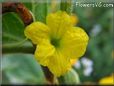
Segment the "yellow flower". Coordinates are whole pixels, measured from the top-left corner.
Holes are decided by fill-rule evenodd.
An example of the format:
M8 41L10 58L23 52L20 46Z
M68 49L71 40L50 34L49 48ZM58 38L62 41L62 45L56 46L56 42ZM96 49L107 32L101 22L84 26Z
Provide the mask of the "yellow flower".
M79 22L77 21L79 21L77 16L73 14L69 17L71 17L72 24L75 25Z
M109 84L107 85L112 84L114 85L114 75L111 76L107 77L106 77L102 79L101 79L99 83L102 84Z
M30 39L31 39L33 43L37 45L35 52L35 57L40 64L44 66L47 66L52 73L56 76L60 76L64 74L66 72L71 68L71 64L70 60L72 59L76 59L80 57L84 54L88 43L88 39L89 39L87 34L86 34L84 30L83 30L79 27L73 27L73 25L70 17L66 12L58 11L59 12L49 14L46 18L46 24L44 24L40 22L34 22L28 26L26 27L25 32L25 36Z

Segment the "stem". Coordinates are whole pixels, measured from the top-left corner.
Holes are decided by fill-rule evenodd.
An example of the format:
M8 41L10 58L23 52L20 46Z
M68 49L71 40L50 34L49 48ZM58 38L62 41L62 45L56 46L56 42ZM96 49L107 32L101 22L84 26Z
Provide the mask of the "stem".
M3 47L2 52L3 54L8 53L13 53L11 52L16 53L32 53L33 55L34 51L33 47L27 47L23 46L19 47L15 46L13 47L6 47L8 48Z
M60 85L63 85L65 80L64 81L64 77L63 76L59 76L61 77L58 77L58 81Z
M69 14L71 14L71 6L72 0L61 0L60 9L63 11L65 11Z
M7 45L2 45L2 52L3 54L8 53L13 53L11 52L16 53L29 53L33 54L35 50L36 49L32 47L34 46L30 46L28 45L27 47L27 44L23 45L21 45L17 47L17 44L11 44Z
M67 9L67 7L66 0L62 0L61 5L60 3L60 8L62 11L66 11Z

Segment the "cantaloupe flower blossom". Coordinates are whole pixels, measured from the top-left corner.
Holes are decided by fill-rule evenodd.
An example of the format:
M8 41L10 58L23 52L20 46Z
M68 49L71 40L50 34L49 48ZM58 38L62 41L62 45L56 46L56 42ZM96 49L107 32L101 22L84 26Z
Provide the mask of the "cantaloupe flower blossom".
M101 79L99 83L101 84L99 85L114 85L114 75L112 74L111 76L105 77Z
M62 75L69 70L70 70L71 66L71 59L76 59L80 57L85 53L88 42L88 36L84 30L79 27L74 27L70 17L67 13L62 11L59 11L55 13L48 14L46 18L46 24L45 24L41 22L34 22L26 27L25 31L25 35L28 39L32 40L33 44L37 45L36 46L35 55L35 57L40 64L44 66L47 66L52 73L56 76L60 76Z

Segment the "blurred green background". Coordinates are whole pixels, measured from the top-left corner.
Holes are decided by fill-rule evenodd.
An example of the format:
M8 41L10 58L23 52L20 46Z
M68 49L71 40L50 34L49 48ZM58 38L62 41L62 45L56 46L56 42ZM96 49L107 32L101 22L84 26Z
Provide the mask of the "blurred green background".
M72 8L71 10L73 14L77 15L79 22L76 26L82 27L87 33L88 34L90 39L89 42L85 55L78 60L74 65L73 68L77 74L78 74L80 79L80 83L98 83L101 78L111 75L114 71L114 48L113 43L114 43L113 39L114 23L113 8L111 7L76 7L75 4L75 0L72 4ZM35 57L33 55L26 53L28 52L32 49L32 45L30 41L26 40L25 41L24 31L24 27L23 23L16 13L7 13L2 15L2 28L3 34L2 38L3 44L2 49L3 47L2 66L2 83L5 84L14 84L12 83L21 84L46 84L46 80L43 72L40 66L33 57ZM55 11L60 9L60 3L53 2L50 0L48 0L48 3L44 2L44 3L37 2L37 3L32 2L30 3L24 3L24 4L33 14L35 18L35 21L41 21L45 23L45 19L47 14L51 12L53 10ZM70 79L75 77L69 77L69 79L65 79L64 84L68 81L72 84L76 82L71 80ZM25 52L24 55L21 51L20 53L21 50ZM18 54L16 53L19 52Z

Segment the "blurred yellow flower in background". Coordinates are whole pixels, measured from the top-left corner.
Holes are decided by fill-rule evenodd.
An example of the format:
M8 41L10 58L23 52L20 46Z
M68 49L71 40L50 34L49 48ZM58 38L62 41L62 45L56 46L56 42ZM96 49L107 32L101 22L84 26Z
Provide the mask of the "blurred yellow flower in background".
M79 22L78 17L75 15L73 14L70 16L72 24L75 25Z
M102 85L103 84L109 84L107 85L111 84L112 85L113 84L114 86L114 75L112 74L111 76L105 77L101 79L99 83Z
M26 27L25 32L25 36L30 39L31 39L33 43L37 45L36 47L35 56L35 57L40 64L44 66L47 66L52 73L56 76L60 76L64 74L69 70L70 70L72 63L71 64L71 59L77 59L83 55L85 53L89 38L85 31L79 27L74 27L72 21L71 17L65 12L61 11L57 11L59 12L48 14L48 16L46 18L46 24L44 24L41 22L34 22L28 26Z

